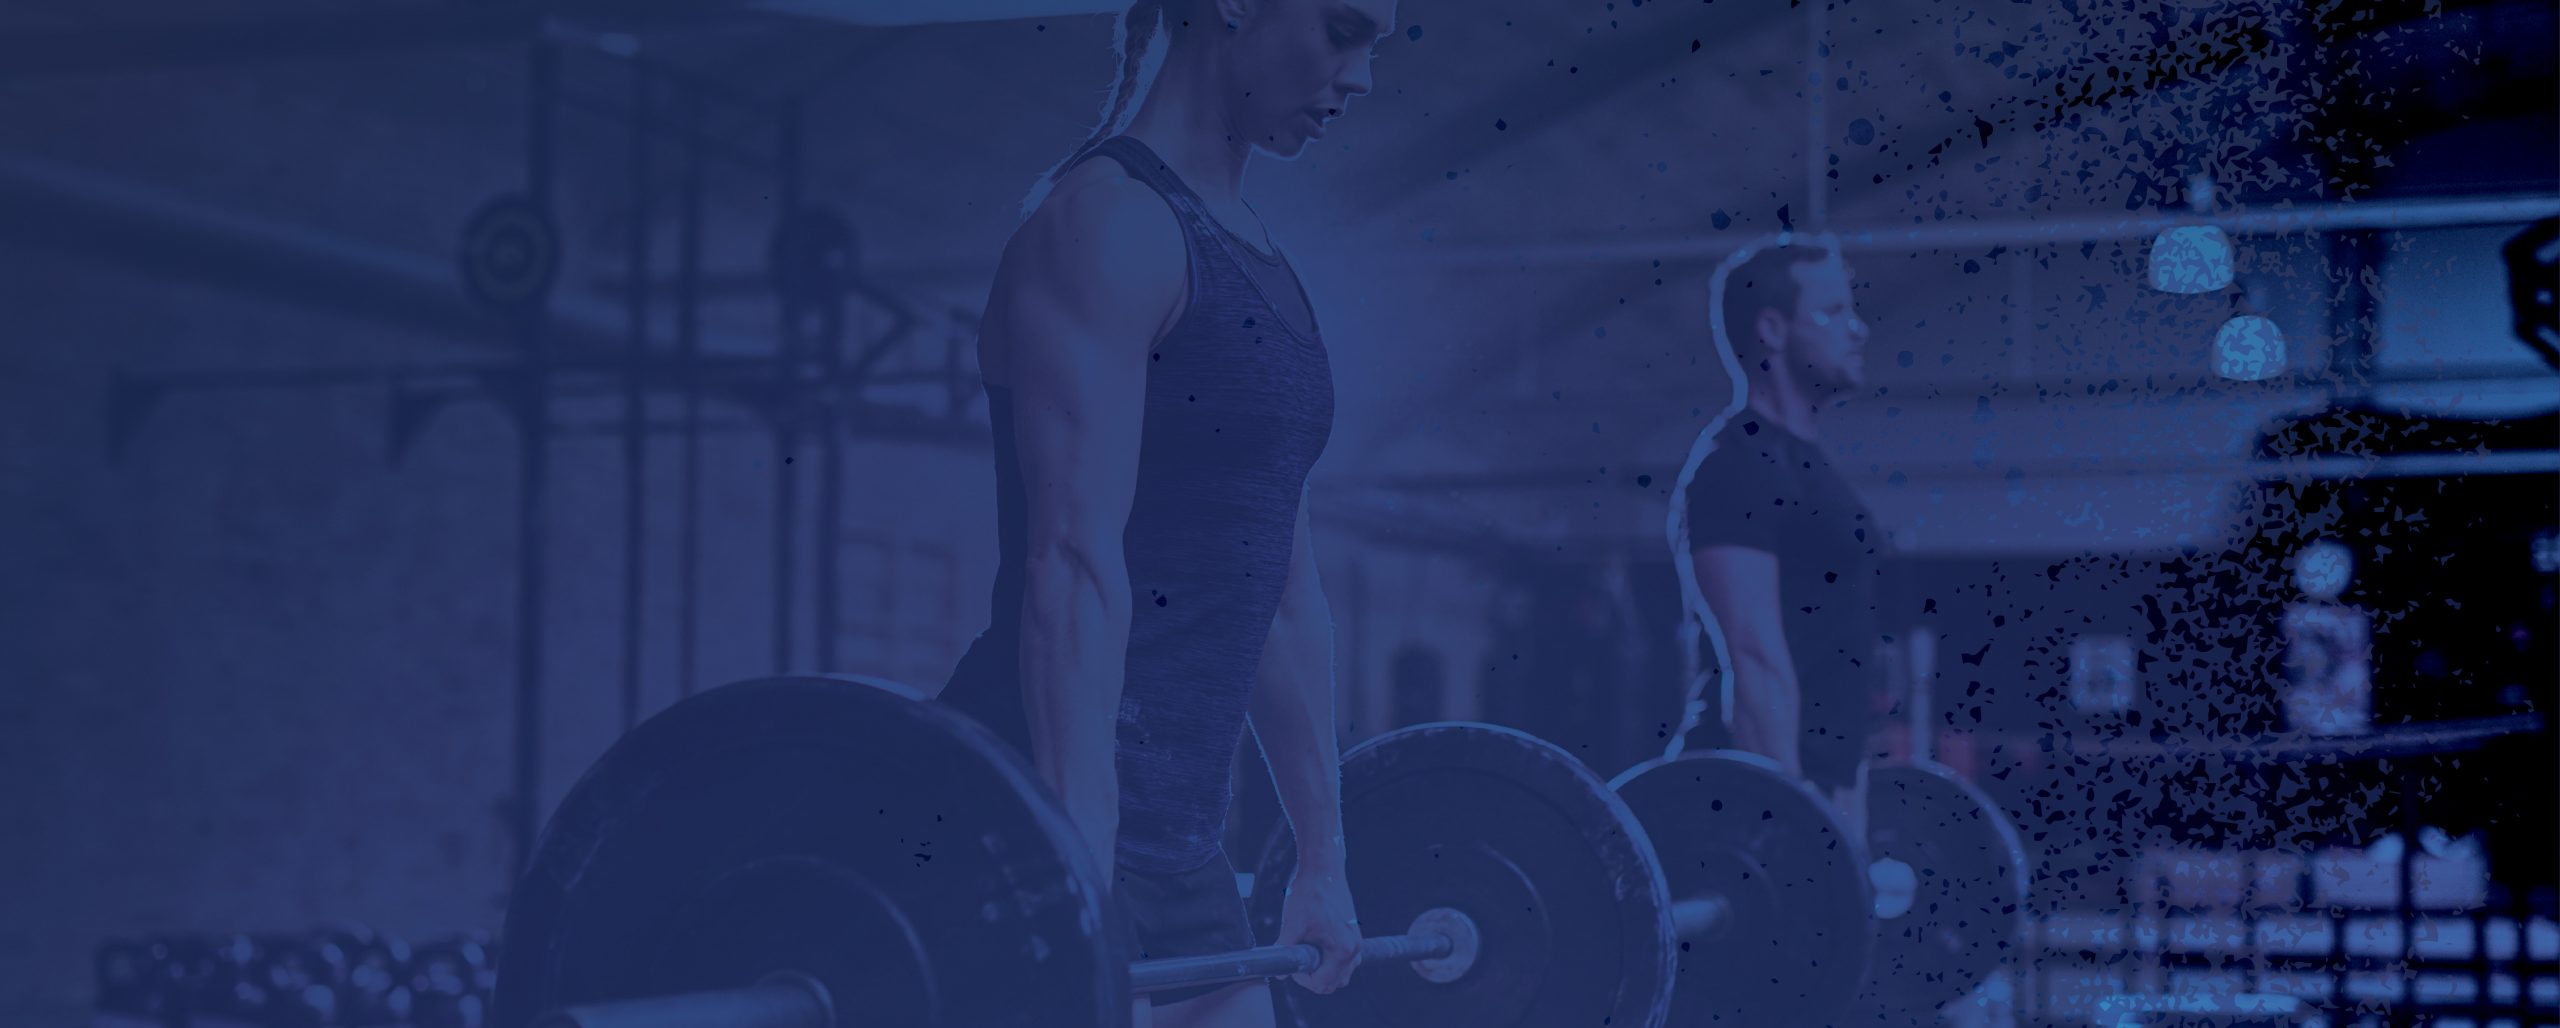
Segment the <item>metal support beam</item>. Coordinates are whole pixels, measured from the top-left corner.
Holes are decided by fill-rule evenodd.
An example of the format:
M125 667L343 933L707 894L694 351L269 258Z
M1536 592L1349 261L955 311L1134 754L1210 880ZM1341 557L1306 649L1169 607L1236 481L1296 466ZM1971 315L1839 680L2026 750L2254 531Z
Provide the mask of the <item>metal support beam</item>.
M186 67L212 67L307 59L338 60L443 47L490 45L532 38L550 18L592 15L629 23L666 22L734 16L747 8L729 0L554 0L547 3L471 4L443 2L404 6L352 5L325 13L309 10L251 17L205 17L134 24L131 20L99 15L89 25L14 29L0 33L0 80L139 73Z
M2306 205L2209 216L2181 214L1943 223L1919 226L1874 225L1833 229L1843 249L1855 252L1905 252L2150 238L2166 228L2211 225L2235 236L2406 230L2525 223L2560 213L2560 196L2535 194L2446 200L2415 200ZM1338 254L1341 259L1448 269L1506 266L1527 270L1559 265L1664 264L1712 264L1752 240L1720 235L1584 243L1436 244Z
M517 574L512 791L505 804L513 843L511 869L526 868L535 853L545 809L541 788L542 754L545 739L544 674L547 570L548 476L552 427L550 362L552 358L551 319L537 311L513 320L514 343L524 360L511 406L517 417L520 454L517 505ZM538 208L547 210L553 199L555 93L558 69L557 53L548 43L536 43L530 56L526 194Z
M487 345L498 344L506 325L466 296L450 256L418 254L323 230L230 211L156 188L34 159L0 156L0 238L313 308ZM628 327L621 304L588 296L558 295L551 301L550 332L564 354L600 358L621 353ZM769 339L728 336L705 340L707 350L754 353L769 348Z

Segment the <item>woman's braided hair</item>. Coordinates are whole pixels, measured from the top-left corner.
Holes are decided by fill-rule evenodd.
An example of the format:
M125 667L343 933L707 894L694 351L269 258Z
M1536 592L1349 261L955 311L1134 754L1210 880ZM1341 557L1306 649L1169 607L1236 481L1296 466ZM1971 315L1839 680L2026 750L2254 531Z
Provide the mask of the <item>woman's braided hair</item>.
M1135 0L1117 24L1113 49L1118 56L1119 73L1104 102L1102 120L1079 145L1042 175L1023 202L1021 210L1026 217L1037 208L1061 175L1084 155L1119 130L1137 95L1143 91L1146 60L1157 37L1168 34L1168 20L1176 14L1167 10L1168 2L1177 7L1187 6L1187 0Z

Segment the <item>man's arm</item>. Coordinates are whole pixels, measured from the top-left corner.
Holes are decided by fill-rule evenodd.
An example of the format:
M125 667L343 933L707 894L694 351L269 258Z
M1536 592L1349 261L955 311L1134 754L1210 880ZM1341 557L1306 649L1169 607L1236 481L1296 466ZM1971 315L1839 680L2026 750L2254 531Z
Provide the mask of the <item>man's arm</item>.
M1791 774L1801 777L1799 683L1783 633L1778 558L1767 550L1729 545L1711 545L1692 551L1692 567L1706 608L1723 637L1733 690L1732 731L1737 746L1772 758Z
M1339 750L1335 727L1334 630L1313 554L1306 503L1302 497L1294 537L1290 569L1281 603L1261 658L1250 710L1251 725L1272 772L1275 790L1297 838L1299 874L1340 873L1344 867L1339 791Z
M1130 588L1122 542L1135 490L1148 353L1182 286L1183 243L1169 211L1150 189L1123 176L1095 172L1061 185L1010 244L989 304L988 331L998 333L1014 396L1014 439L1027 507L1019 666L1035 769L1060 798L1105 870L1113 866L1119 817L1116 766L1116 725L1131 618Z

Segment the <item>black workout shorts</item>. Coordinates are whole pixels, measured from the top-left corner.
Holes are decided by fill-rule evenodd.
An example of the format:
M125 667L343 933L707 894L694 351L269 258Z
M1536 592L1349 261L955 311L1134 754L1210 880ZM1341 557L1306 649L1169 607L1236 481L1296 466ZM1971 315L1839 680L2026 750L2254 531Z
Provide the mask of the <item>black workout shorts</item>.
M1115 869L1114 901L1140 961L1248 950L1256 945L1233 867L1223 849L1202 867L1186 872L1153 873L1122 868ZM1207 995L1228 986L1210 985L1160 991L1150 994L1152 1002L1159 1007Z

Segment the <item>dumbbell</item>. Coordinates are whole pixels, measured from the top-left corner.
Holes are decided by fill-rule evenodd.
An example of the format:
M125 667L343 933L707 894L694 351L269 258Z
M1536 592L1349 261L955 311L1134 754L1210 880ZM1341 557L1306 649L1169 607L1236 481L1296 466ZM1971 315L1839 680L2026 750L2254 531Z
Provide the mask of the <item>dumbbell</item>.
M475 938L461 937L418 946L409 965L409 987L417 1028L478 1028L486 1022L488 997L486 986L493 973L488 953Z
M115 1015L142 1022L173 1024L188 1020L213 966L212 946L203 939L178 936L160 936L137 940L111 940L101 945L93 956L97 990L97 1008L102 1015Z
M412 950L404 940L380 934L363 925L343 925L324 931L324 937L346 960L343 983L335 993L343 1023L356 1026L407 1024L412 1020L413 1004L407 975Z
M167 1016L167 996L161 981L168 956L166 945L153 941L131 940L110 940L100 945L93 955L97 1009L103 1013L127 1015L141 1019L159 1019Z
M101 947L95 956L102 1011L137 1015L171 1023L218 1025L253 1021L263 1006L263 993L257 989L253 969L256 945L244 937L160 936L141 943L112 942Z
M220 937L214 944L210 969L199 992L195 1012L198 1020L215 1020L239 1024L258 1024L264 1020L268 995L260 971L261 951L257 940L245 935L232 934Z
M197 1013L215 962L213 941L189 934L159 937L153 944L159 957L156 963L156 988L164 1013L173 1020L189 1018Z
M257 971L268 1001L261 1023L276 1028L318 1028L340 1024L341 996L347 973L347 960L343 951L326 936L273 937L260 941L261 956Z

